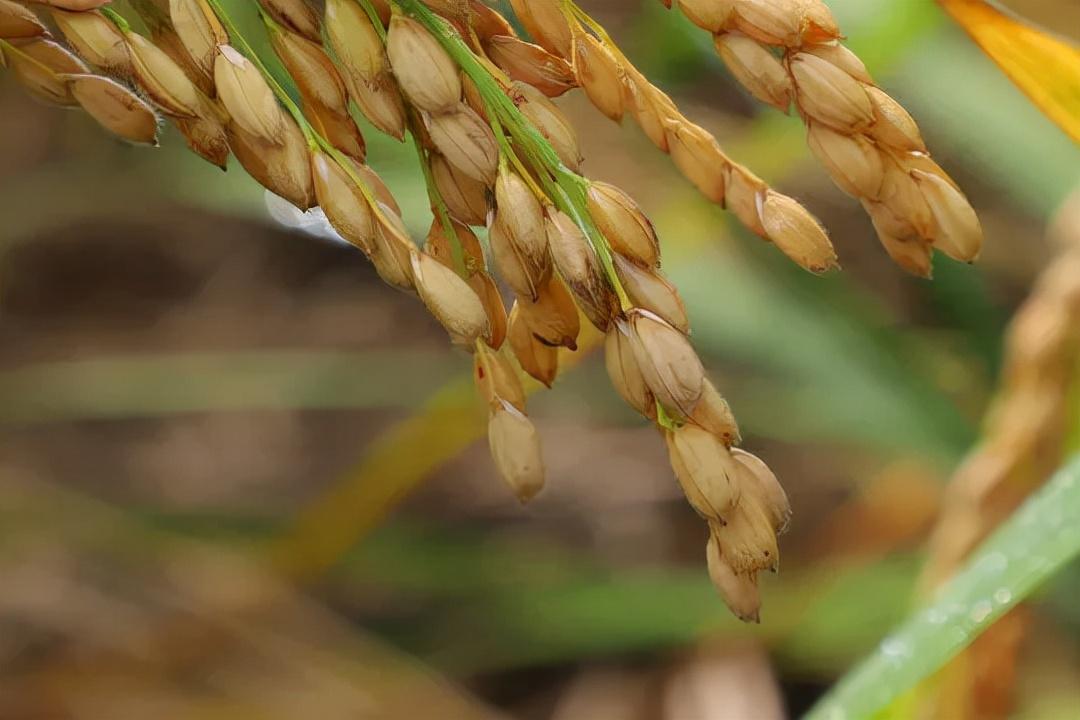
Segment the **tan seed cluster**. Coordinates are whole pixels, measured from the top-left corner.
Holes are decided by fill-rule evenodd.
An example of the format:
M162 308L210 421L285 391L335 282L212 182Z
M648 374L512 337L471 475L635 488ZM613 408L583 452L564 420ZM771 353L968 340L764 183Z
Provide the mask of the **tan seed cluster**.
M612 120L619 121L627 115L631 116L657 148L670 155L680 172L708 199L726 207L752 232L770 241L799 265L813 272L824 272L836 267L836 254L825 230L809 212L794 200L773 190L761 179L726 155L713 136L684 116L671 98L654 85L604 36L593 33L578 20L564 13L561 0L511 0L514 10L532 37L548 51L570 61L578 82L594 105Z
M0 0L0 66L10 66L14 77L32 94L50 104L82 108L104 128L119 137L134 143L155 145L157 141L158 118L151 106L126 86L94 71L74 53L52 39L49 31L33 11L11 0ZM62 33L77 39L71 44L84 46L102 71L124 71L127 66L122 37L112 24L95 12L74 13L54 7L49 9Z
M787 497L775 476L761 460L732 446L739 440L738 428L729 407L709 380L685 333L651 311L634 307L608 331L605 348L606 367L613 384L630 406L648 418L656 419L660 410L674 423L663 429L672 467L689 503L705 520L709 529L707 552L710 577L732 611L743 620L757 622L759 615L758 573L777 568L779 557L777 537L785 528L791 512Z
M777 536L787 524L791 507L777 479L761 460L734 447L741 441L732 410L710 380L689 339L690 323L683 300L661 271L661 248L655 229L638 204L617 186L580 177L582 155L575 129L552 99L579 85L597 108L616 121L629 114L699 190L807 269L824 272L836 262L825 230L804 208L725 156L712 136L682 116L672 101L635 69L601 29L561 0L511 0L536 44L518 38L510 22L479 0L425 0L458 32L487 76L465 74L447 50L448 36L382 0L372 1L373 17L355 0L325 0L321 17L306 0L259 0L271 43L301 98L301 109L280 91L257 60L238 50L209 0L136 0L133 4L149 34L136 33L93 0L52 0L49 13L75 53L50 39L46 26L20 2L0 0L0 58L32 93L60 105L80 105L107 128L133 141L154 142L158 112L175 124L195 152L223 168L231 154L258 183L304 210L318 205L333 228L367 257L385 283L416 295L454 343L473 354L475 384L488 409L488 438L495 466L522 503L544 487L544 471L537 431L528 415L520 370L548 387L558 378L560 353L576 351L585 319L605 335L605 366L616 390L634 410L658 426L667 444L674 473L690 504L708 524L708 573L733 612L746 621L759 618L758 574L778 564ZM835 42L835 23L815 0L682 0L683 12L717 35L717 48L754 95L781 108L794 103L809 123L810 142L842 186L867 203L892 253L911 267L923 267L927 242L961 257L978 222L957 189L926 155L913 121L872 83L853 56ZM392 193L365 161L365 144L350 107L352 103L381 131L399 140L411 133L419 150L435 218L421 249L411 240ZM514 297L508 313L497 276ZM494 121L512 110L515 130ZM525 152L541 137L552 151ZM476 237L475 227L487 227L488 248ZM487 106L497 92L510 109ZM558 183L571 177L575 198Z
M713 34L717 51L733 75L759 100L786 112L793 104L807 126L809 147L835 182L845 192L859 200L870 215L881 242L894 261L913 274L929 277L932 267L932 252L935 248L953 259L970 262L978 256L982 242L982 228L967 199L947 174L930 157L916 123L901 105L876 86L861 60L840 43L840 30L823 0L676 0L677 5L692 22Z

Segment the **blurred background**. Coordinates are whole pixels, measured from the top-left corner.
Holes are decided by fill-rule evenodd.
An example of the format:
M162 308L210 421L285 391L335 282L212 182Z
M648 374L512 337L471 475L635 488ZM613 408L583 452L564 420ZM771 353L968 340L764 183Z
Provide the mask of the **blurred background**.
M969 193L987 231L986 251L976 267L938 258L933 282L907 277L887 260L863 212L809 159L800 122L756 105L726 74L705 35L654 0L591 0L585 3L636 63L742 162L808 206L829 228L845 269L822 279L804 274L699 196L630 124L617 128L573 92L560 101L580 129L588 176L617 182L639 200L660 230L666 269L687 300L697 346L742 423L746 449L767 458L790 492L796 516L782 543L783 571L765 580L763 623L747 627L732 619L706 578L703 527L677 490L661 440L611 392L600 358L591 352L530 404L544 441L549 487L523 510L490 465L467 355L449 349L444 333L414 299L384 286L358 252L329 236L317 217L297 217L233 165L226 174L191 155L171 129L158 150L127 147L107 137L85 116L40 106L0 73L0 718L520 718L524 720L765 720L799 715L908 612L943 485L975 440L995 387L1005 325L1062 238L1080 235L1080 154L928 0L830 0L843 28L882 86L914 112L937 159ZM1080 707L1080 569L1072 569L1039 594L1017 668L1015 718L1066 719ZM394 191L417 238L431 219L412 151L370 131L370 161ZM1080 3L1057 0L1009 0L1008 5L1059 33L1080 38Z

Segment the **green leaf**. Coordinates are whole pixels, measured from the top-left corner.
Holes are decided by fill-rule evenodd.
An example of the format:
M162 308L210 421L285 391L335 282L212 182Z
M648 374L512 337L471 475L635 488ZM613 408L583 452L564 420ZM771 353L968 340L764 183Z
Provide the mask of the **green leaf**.
M916 614L880 644L876 652L840 681L838 685L810 711L805 720L851 720L869 718L938 669L1080 552L1080 455L1076 457L990 537L962 570L938 594L934 601Z

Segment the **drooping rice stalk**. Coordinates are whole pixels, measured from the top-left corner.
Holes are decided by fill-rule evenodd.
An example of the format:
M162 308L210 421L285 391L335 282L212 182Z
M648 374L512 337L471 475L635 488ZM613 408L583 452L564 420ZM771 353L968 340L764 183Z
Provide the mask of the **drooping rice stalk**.
M305 0L260 0L259 13L300 103L270 74L218 0L131 0L149 34L137 33L124 18L95 0L49 0L48 14L69 47L57 43L39 16L20 1L0 0L0 49L22 85L51 103L82 106L108 129L130 141L155 143L158 114L176 125L193 151L222 168L231 154L258 183L302 209L319 206L338 233L366 256L386 283L416 295L457 345L473 354L475 384L489 411L489 439L495 466L523 503L543 489L544 475L539 439L528 414L520 370L550 387L558 377L558 348L576 349L583 321L605 333L605 364L616 391L663 435L678 482L708 528L707 558L710 576L730 608L745 621L759 618L758 573L778 566L777 536L787 525L790 509L784 490L763 461L734 447L741 439L732 411L707 374L689 340L690 320L677 290L661 272L661 244L653 225L627 192L580 175L581 151L575 129L552 99L578 86L612 120L631 115L695 186L806 269L819 273L835 266L835 253L823 228L800 203L774 190L723 153L715 139L680 113L674 102L636 70L598 24L567 0L514 0L515 11L537 44L519 38L505 18L476 0L325 0L321 17ZM929 243L966 260L977 252L973 226L958 190L927 156L913 121L873 85L855 58L838 45L831 17L819 2L714 2L680 3L691 18L718 34L718 45L734 72L756 95L778 106L794 103L809 125L811 142L841 186L857 195L873 213L907 269L929 271ZM435 218L422 247L410 240L391 192L365 161L365 141L350 113L356 107L380 132L415 145ZM486 249L471 228L487 227ZM501 287L514 299L507 312Z

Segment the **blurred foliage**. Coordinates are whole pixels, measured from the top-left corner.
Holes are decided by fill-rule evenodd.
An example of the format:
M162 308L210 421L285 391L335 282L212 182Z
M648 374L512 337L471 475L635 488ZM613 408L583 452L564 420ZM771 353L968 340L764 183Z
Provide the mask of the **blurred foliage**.
M807 716L807 720L836 720L871 717L943 664L1080 554L1080 457L1068 464L989 538L956 575L937 592L932 602L882 641L876 653L851 672Z
M639 4L596 3L630 56L719 136L730 153L788 192L805 198L834 228L849 270L823 279L804 275L694 194L630 129L616 133L598 117L581 114L599 156L589 164L614 175L627 167L603 157L608 142L630 147L641 198L664 239L666 271L680 288L694 322L694 337L735 406L751 446L772 446L787 468L789 486L818 504L796 514L796 533L782 574L767 584L764 625L750 629L729 620L698 563L611 560L543 514L512 515L526 530L513 533L484 517L474 525L430 518L413 506L393 514L409 493L482 436L465 359L424 348L299 348L252 349L64 358L49 355L47 343L0 369L0 424L14 430L247 410L406 410L364 427L364 453L333 483L297 477L307 504L294 516L225 510L187 513L133 503L123 511L151 528L124 530L135 546L163 531L270 558L273 568L358 617L337 627L342 634L360 624L458 679L629 657L659 658L706 637L761 642L773 652L785 682L828 682L870 649L906 614L921 559L910 537L884 537L884 522L866 521L874 537L855 527L830 527L842 509L867 518L859 493L879 486L881 468L916 457L929 466L930 483L940 480L977 437L1000 362L1000 340L1007 318L1043 259L1042 228L1080 181L1080 152L930 3L923 0L836 0L831 3L853 46L886 88L912 108L941 160L976 188L976 204L986 221L991 249L982 267L940 262L933 283L875 273L875 240L866 220L853 220L809 159L799 121L756 109L725 76L706 36L653 0ZM183 152L181 138L168 132L161 152L98 147L99 135L78 135L69 148L4 182L2 249L68 225L132 215L149 222L166 201L225 217L268 222L261 190L240 172L218 173ZM837 697L853 697L849 718L884 700L867 700L865 682L893 695L934 669L972 634L931 633L917 624L885 646ZM535 405L554 424L584 420L629 428L633 417L603 388L602 371L588 359ZM392 187L415 234L424 233L429 216L411 151L368 131L371 162ZM1007 579L980 573L978 563L942 597L970 608L1006 583L1013 604L1052 568ZM1080 574L1063 572L1037 608L1051 627L1080 625L1072 599ZM610 458L597 446L575 468L585 476ZM626 509L586 506L580 513L597 523ZM834 531L830 552L816 555L801 545ZM1016 541L1015 528L992 540L989 552ZM230 2L248 23L256 23L246 1ZM1045 706L1067 703L1073 692L1040 698ZM1025 544L1065 538L1024 532ZM1069 717L1036 712L1032 703L1019 717ZM1037 508L1062 498L1048 489Z

